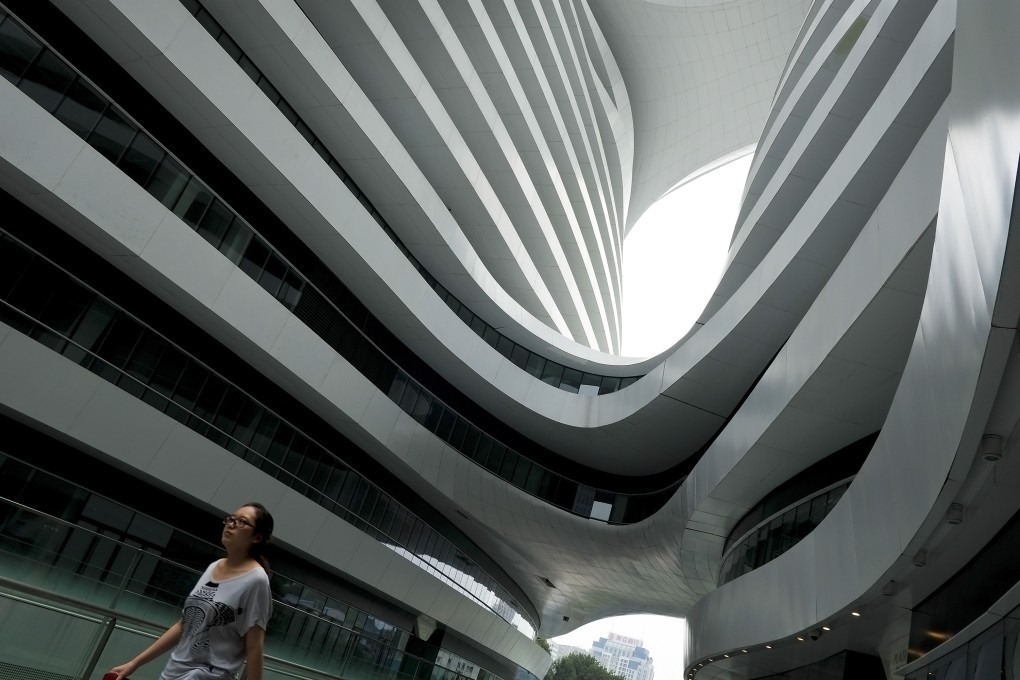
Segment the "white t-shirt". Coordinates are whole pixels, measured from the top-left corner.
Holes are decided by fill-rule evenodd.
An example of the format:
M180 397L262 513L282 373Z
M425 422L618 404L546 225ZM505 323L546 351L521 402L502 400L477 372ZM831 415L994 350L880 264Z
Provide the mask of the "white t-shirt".
M161 680L198 680L215 679L222 680L235 677L245 659L244 636L253 625L265 629L271 613L272 602L269 578L264 569L259 566L244 574L219 581L213 580L212 573L217 561L209 565L184 603L182 614L182 635L161 675Z

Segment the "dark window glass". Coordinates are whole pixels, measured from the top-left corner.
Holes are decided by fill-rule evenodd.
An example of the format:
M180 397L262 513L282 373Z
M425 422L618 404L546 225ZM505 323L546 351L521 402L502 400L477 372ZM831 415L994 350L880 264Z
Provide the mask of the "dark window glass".
M274 253L271 252L262 273L257 282L274 297L281 287L284 278L289 268L282 259Z
M598 395L601 382L601 376L588 373L584 373L579 390L579 394Z
M482 432L475 450L474 460L479 464L484 466L491 452L494 442L490 436Z
M66 92L63 100L55 111L54 116L70 129L85 140L100 118L107 105L107 100L90 85L79 77L71 85Z
M240 263L240 267L248 276L257 281L268 258L270 253L269 248L261 238L253 235Z
M145 133L140 131L127 149L118 163L118 167L134 181L140 185L145 186L149 177L162 160L165 154L162 148Z
M401 402L403 395L408 383L408 377L401 371L397 371L389 387L388 394L390 400L399 405Z
M247 397L233 386L227 386L223 396L217 409L213 424L224 433L231 434L237 425L239 415L243 407L248 400Z
M581 372L570 368L565 368L560 383L560 389L563 389L568 392L577 393L581 383L582 376Z
M480 434L478 430L470 426L465 435L464 440L460 447L460 451L466 456L473 459L475 455L475 450L479 440Z
M543 479L549 473L537 464L533 463L530 466L530 471L524 486L526 491L534 495L539 495Z
M298 119L298 116L296 112L286 100L282 99L277 104L278 108L287 120L292 125L296 123Z
M492 347L495 349L500 338L500 333L490 326L486 326L483 336L483 340Z
M76 77L76 73L51 51L47 50L29 67L18 87L49 113L55 110L62 99L65 92Z
M469 427L468 423L463 418L457 417L456 423L454 426L453 431L448 441L452 447L459 450L465 436Z
M110 364L118 368L124 367L142 333L142 329L136 322L120 313L106 335L97 353Z
M193 360L189 360L178 381L172 399L190 412L193 408L209 374L208 370Z
M142 382L147 383L167 345L165 340L151 332L146 330L140 338L125 368L128 373Z
M70 339L89 350L93 350L96 343L117 313L116 309L103 299L94 298L87 313Z
M328 163L331 157L330 152L326 148L320 141L316 139L312 144L313 148L316 152L324 161Z
M167 397L172 395L177 382L188 363L188 358L174 347L167 347L160 358L158 363L150 378L149 386Z
M29 65L43 49L42 45L12 19L4 21L0 28L0 74L16 84Z
M65 277L54 283L54 293L39 318L41 322L62 335L68 335L92 300L93 294L71 279Z
M190 12L193 16L199 12L201 8L201 6L197 0L180 0L182 5Z
M541 378L541 380L547 384L558 387L561 379L564 368L562 365L552 361L547 361L544 368Z
M255 429L250 445L251 448L260 453L264 453L268 448L280 421L277 416L268 412L264 412Z
M507 449L504 455L502 463L500 467L499 476L507 480L513 479L513 474L518 462L519 456L514 451Z
M502 355L507 358L510 358L511 354L514 349L514 343L508 338L504 336L500 336L495 349Z
M242 52L240 48L232 38L225 32L219 36L218 41L219 44L230 57L230 58L236 62L240 59Z
M295 125L295 127L305 140L309 143L312 144L315 138L314 134L308 126L304 122L299 119Z
M471 330L475 332L478 336L483 337L488 327L486 323L479 317L476 316L472 319L471 324Z
M410 413L411 417L421 424L425 424L426 416L430 413L433 397L424 390L421 390L417 401L414 408Z
M34 255L11 239L0 234L0 299L5 299L34 259Z
M210 374L197 398L193 411L198 416L204 420L211 423L213 418L228 387L226 383L217 376Z
M244 223L239 219L234 219L230 226L219 247L220 252L229 260L236 265L241 261L243 253L245 252L253 235L252 230Z
M261 74L250 58L243 54L239 59L238 64L245 73L253 82L257 82Z
M620 379L616 377L607 376L603 377L599 392L599 394L605 394L614 392L618 390Z
M304 286L304 282L295 269L289 268L286 273L279 291L276 296L279 301L287 308L293 310L297 304Z
M110 106L104 112L102 117L86 141L94 148L112 162L116 163L137 132L137 127L114 107Z
M214 39L218 38L222 30L216 21L206 9L202 8L197 13L196 17L199 22L210 34Z
M173 208L178 201L182 192L191 178L190 174L176 161L170 156L166 155L151 176L146 188L150 194L168 208Z
M436 432L436 429L440 421L441 416L444 411L444 405L437 399L432 399L429 410L422 425L431 432Z
M214 199L207 187L196 177L191 177L183 191L173 210L174 213L193 228L197 227L208 207Z
M462 305L458 313L459 318L466 324L469 326L475 316L467 306Z
M531 375L537 378L541 378L545 367L546 361L544 358L536 354L531 353L527 360L525 370Z
M529 356L531 353L526 349L520 345L516 345L513 350L510 356L510 359L513 364L522 369L526 367Z
M259 78L257 82L258 86L272 103L275 105L280 101L280 94L264 75Z
M506 447L498 442L494 442L488 456L484 462L485 467L494 473L498 475L501 468L504 455L507 451Z
M523 458L519 458L518 462L513 472L512 483L519 488L524 488L525 486L533 464L529 461Z
M636 382L640 378L637 376L632 376L630 377L621 378L619 388L621 390Z
M233 214L227 206L218 199L214 199L212 203L205 212L196 231L213 246L218 249L234 218Z
M399 406L405 413L410 414L413 412L418 398L418 394L420 389L418 385L412 382L409 382L402 396Z
M448 409L444 409L439 422L435 435L444 441L449 441L450 436L457 419L456 413Z

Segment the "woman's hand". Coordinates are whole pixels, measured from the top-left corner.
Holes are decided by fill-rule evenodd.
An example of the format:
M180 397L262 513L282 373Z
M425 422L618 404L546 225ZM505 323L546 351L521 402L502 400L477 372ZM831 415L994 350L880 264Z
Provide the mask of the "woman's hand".
M109 674L117 673L116 680L123 680L128 677L137 670L137 666L133 662L129 662L110 669Z

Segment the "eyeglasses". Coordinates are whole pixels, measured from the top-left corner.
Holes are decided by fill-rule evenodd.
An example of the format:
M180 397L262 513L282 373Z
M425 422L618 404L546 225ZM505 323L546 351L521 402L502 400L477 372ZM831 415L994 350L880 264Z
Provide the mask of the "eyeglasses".
M254 528L254 524L242 517L238 517L233 515L229 515L223 518L223 524L226 526L235 527L239 526L243 528L247 527Z

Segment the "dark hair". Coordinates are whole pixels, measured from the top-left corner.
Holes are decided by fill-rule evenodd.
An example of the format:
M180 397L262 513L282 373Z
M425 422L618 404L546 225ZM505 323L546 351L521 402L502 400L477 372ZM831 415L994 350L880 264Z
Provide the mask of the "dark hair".
M268 573L269 569L269 563L265 556L269 548L274 527L274 521L272 515L262 504L255 502L244 503L242 507L253 507L257 513L253 530L253 534L261 534L262 540L251 544L249 551L249 555L257 561Z

